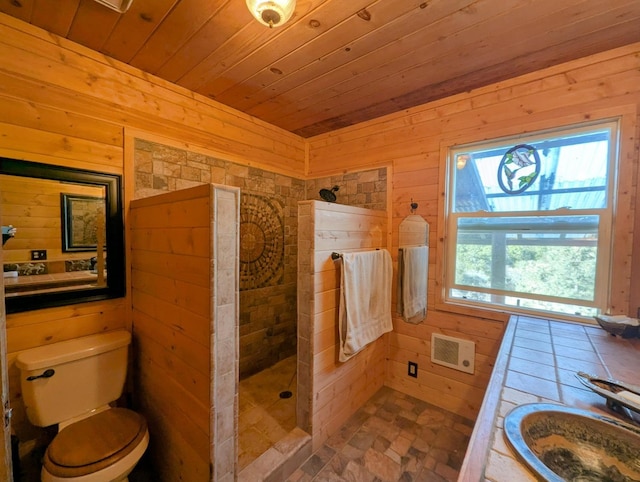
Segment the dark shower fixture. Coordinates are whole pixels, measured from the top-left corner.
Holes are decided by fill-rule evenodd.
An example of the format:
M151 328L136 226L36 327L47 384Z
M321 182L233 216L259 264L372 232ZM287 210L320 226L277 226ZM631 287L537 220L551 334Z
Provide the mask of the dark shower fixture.
M336 200L336 195L333 193L339 190L339 186L335 185L337 186L333 186L330 190L328 189L324 189L324 188L319 191L319 193L322 199L328 202L335 202Z

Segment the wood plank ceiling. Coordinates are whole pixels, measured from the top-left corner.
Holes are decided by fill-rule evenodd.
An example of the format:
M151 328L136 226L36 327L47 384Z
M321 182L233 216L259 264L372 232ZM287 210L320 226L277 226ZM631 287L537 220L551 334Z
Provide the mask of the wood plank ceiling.
M248 11L244 0L135 0L127 13L119 14L91 0L0 0L0 11L259 118L305 137L312 136L583 56L640 41L640 0L299 0L293 18L284 27L269 29L256 22Z

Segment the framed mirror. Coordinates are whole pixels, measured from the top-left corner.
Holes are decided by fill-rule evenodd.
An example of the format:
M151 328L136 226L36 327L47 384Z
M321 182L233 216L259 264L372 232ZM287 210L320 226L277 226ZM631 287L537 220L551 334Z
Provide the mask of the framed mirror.
M6 310L10 313L125 296L124 236L121 177L117 175L5 158L0 158L0 217L3 235L3 269Z

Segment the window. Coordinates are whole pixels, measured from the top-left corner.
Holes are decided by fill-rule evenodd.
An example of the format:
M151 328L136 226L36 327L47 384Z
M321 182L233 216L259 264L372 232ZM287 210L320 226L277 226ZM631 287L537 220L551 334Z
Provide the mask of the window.
M450 150L447 210L447 247L445 271L445 299L449 302L505 308L513 312L538 312L553 313L567 318L591 316L606 311L610 277L609 273L618 133L617 123L612 121L520 137L454 147Z

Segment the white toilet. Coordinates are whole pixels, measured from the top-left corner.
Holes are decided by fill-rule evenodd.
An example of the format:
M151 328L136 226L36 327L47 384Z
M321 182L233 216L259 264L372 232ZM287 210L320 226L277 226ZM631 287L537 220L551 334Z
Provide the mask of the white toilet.
M59 423L59 431L47 449L43 461L42 482L108 482L125 481L147 448L149 439L146 421L137 413L125 408L113 408L108 404L120 398L126 378L128 346L132 336L126 331L120 330L75 339L27 350L17 355L16 364L20 370L22 393L28 418L34 425L44 427Z

